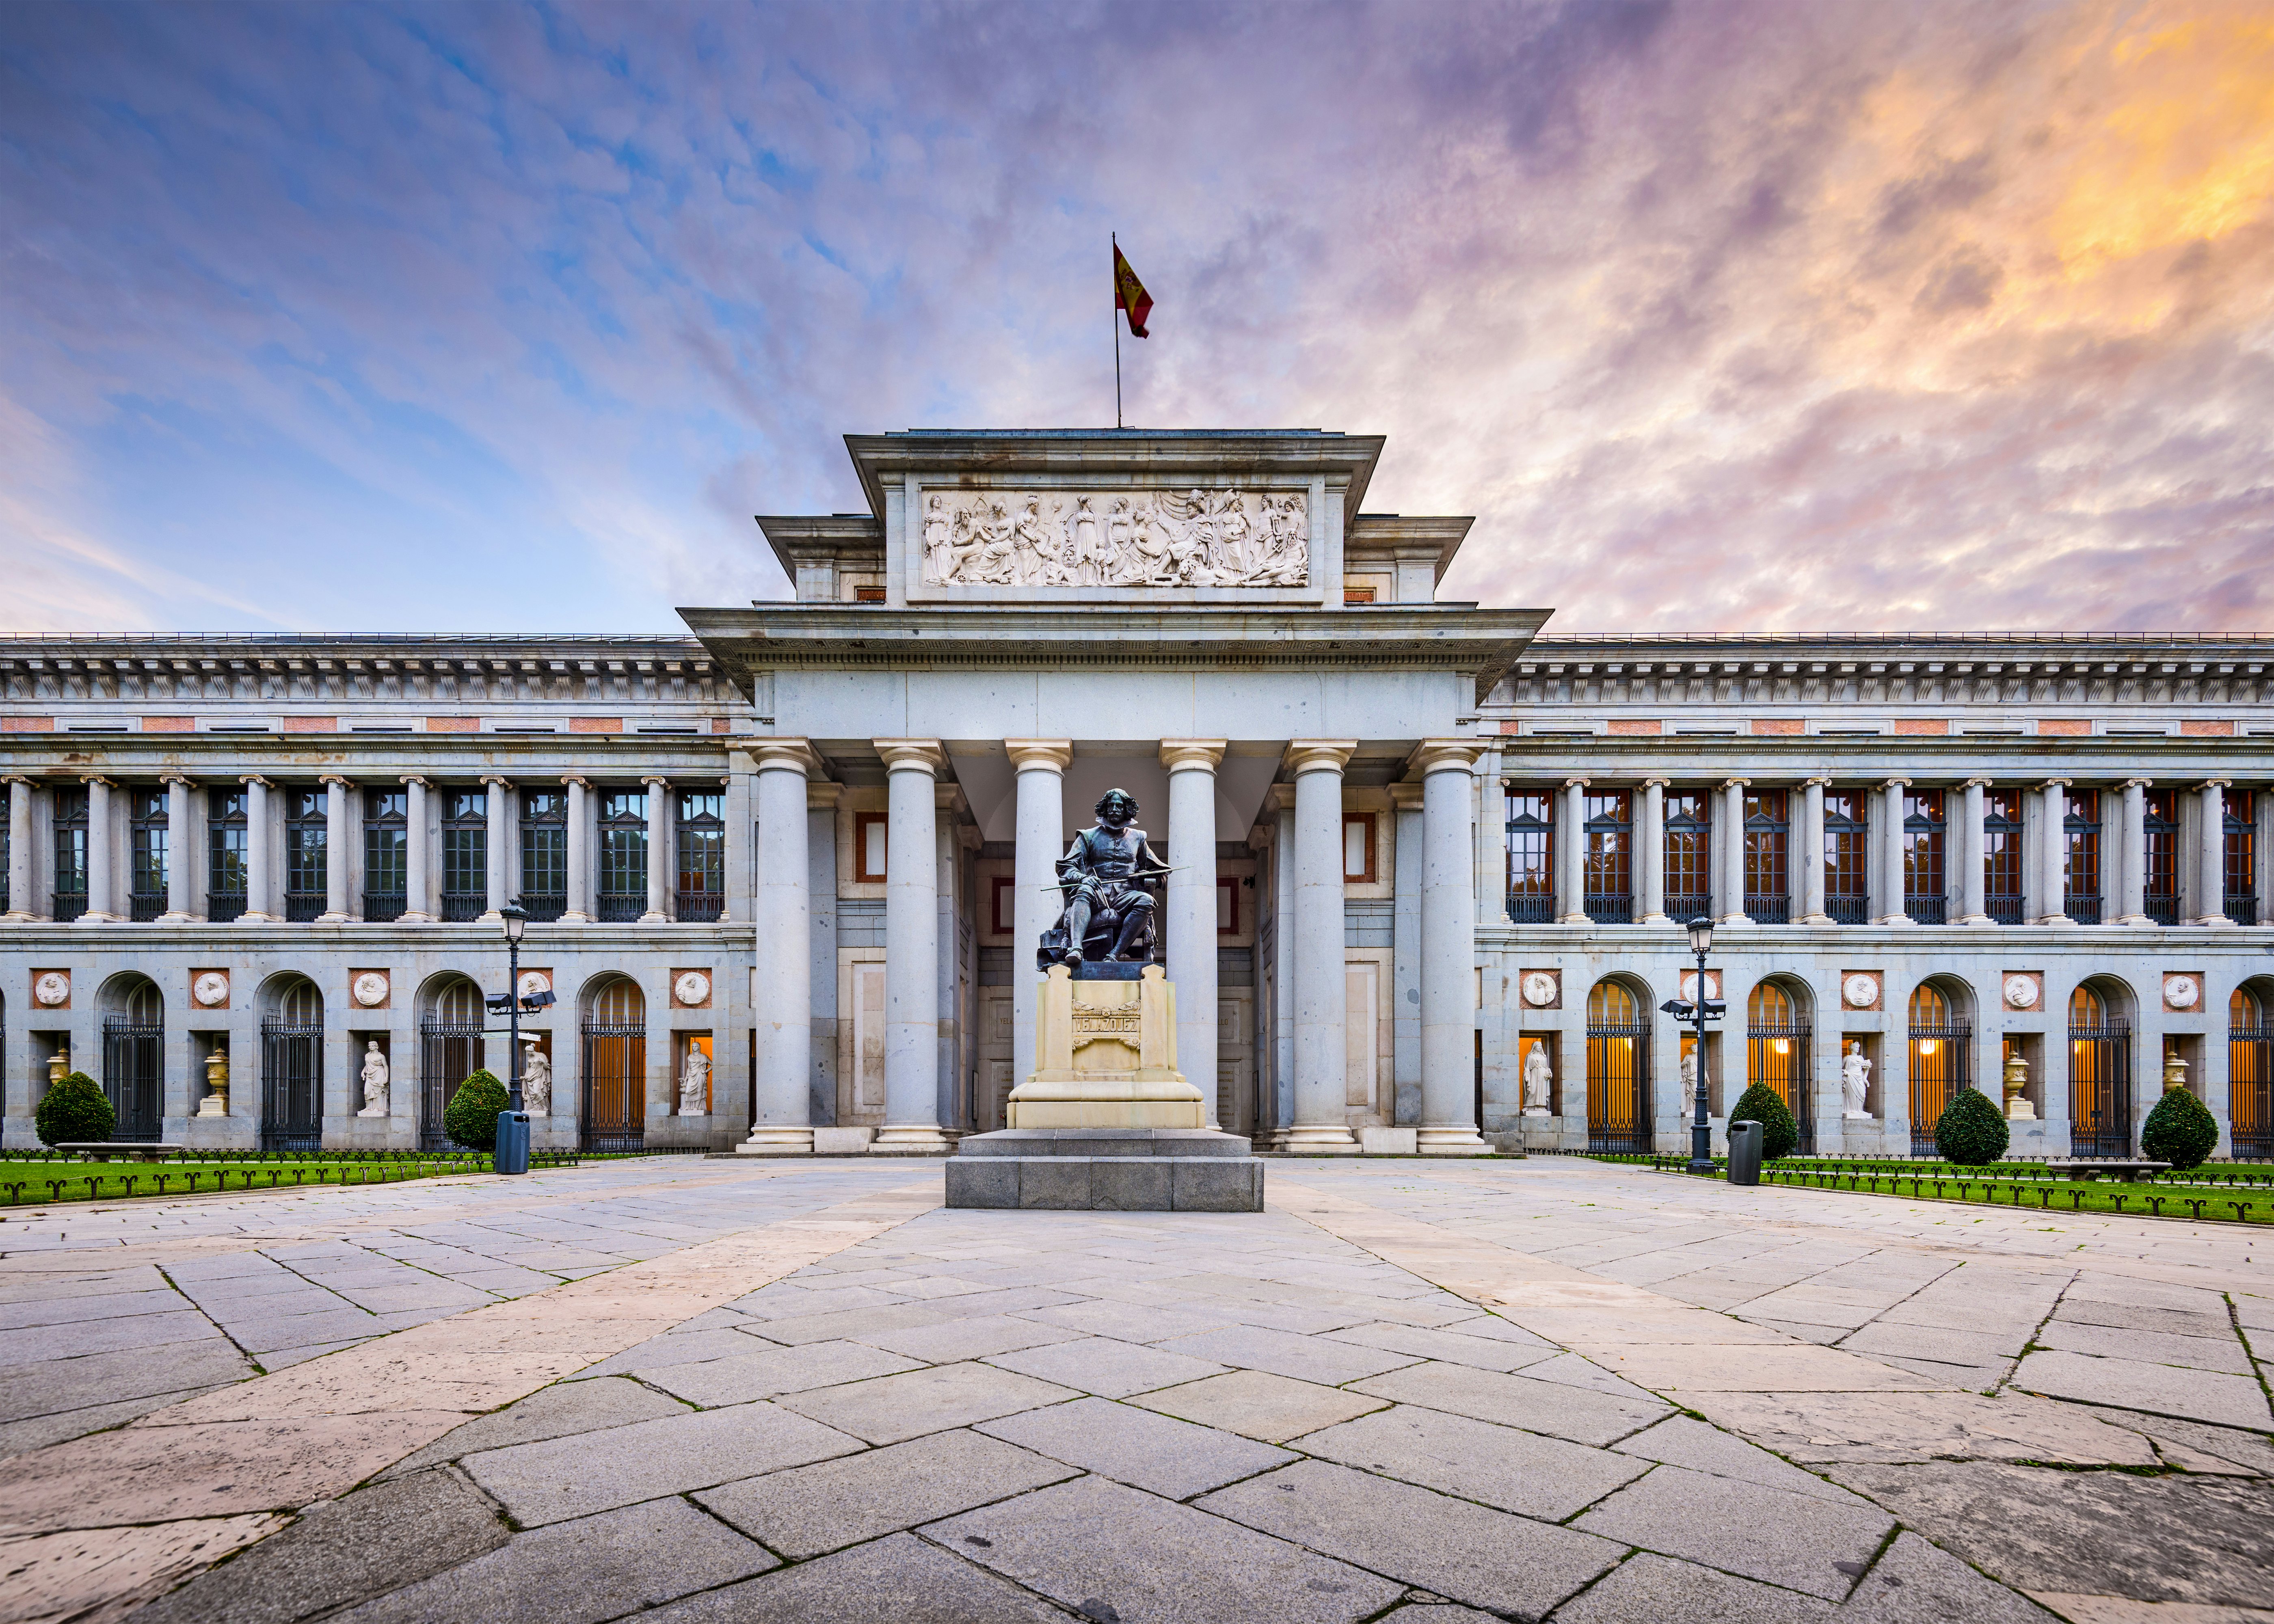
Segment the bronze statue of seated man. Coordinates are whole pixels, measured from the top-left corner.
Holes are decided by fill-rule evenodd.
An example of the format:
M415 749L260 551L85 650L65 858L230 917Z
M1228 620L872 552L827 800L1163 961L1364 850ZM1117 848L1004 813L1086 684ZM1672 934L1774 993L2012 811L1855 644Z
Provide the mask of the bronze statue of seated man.
M1144 831L1130 826L1139 808L1134 798L1118 788L1111 790L1096 804L1096 825L1076 835L1067 852L1056 864L1065 906L1057 923L1043 935L1037 966L1046 970L1054 964L1076 965L1087 959L1144 964L1153 961L1156 902L1149 887L1169 868L1148 842Z

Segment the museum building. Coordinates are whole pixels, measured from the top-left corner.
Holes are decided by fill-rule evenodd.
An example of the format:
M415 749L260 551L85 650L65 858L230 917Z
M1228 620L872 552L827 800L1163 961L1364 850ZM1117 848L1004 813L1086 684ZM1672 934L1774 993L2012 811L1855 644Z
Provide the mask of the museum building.
M921 432L847 438L866 511L758 520L796 599L682 612L689 636L21 636L0 639L0 774L7 793L0 1012L5 1145L30 1146L36 1099L66 1065L98 1078L119 1110L119 1137L241 1148L438 1147L448 1095L476 1067L509 1068L483 997L506 990L505 910L525 910L520 990L555 1000L526 1020L538 1145L923 1153L1004 1124L1006 1094L1035 1066L1037 942L1059 914L1055 863L1108 788L1130 791L1168 873L1156 909L1183 1072L1202 1085L1216 1123L1271 1148L1329 1153L1683 1149L1694 1038L1659 1005L1696 991L1685 922L1714 921L1705 991L1727 1005L1702 1056L1713 1116L1755 1081L1783 1094L1812 1150L1908 1154L1957 1088L2018 1089L2015 1154L2126 1154L2166 1082L2192 1088L2223 1124L2222 1155L2274 1156L2273 638L2112 635L1620 637L1545 635L1549 613L1437 600L1471 520L1366 512L1381 438L1316 432Z

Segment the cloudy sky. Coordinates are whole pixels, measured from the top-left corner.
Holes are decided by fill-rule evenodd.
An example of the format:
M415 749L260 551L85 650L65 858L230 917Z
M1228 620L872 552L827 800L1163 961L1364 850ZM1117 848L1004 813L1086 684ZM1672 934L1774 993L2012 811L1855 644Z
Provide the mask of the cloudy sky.
M1131 422L1155 426L1322 426L1389 436L1369 507L1479 515L1448 595L1557 609L1552 631L2274 630L2274 15L2262 4L2027 4L1981 0L1535 0L1535 4L768 5L18 4L0 23L0 629L482 631L674 629L674 606L787 596L749 515L858 507L840 435L915 426L1066 426L1111 422L1109 230L1154 292L1153 337L1125 344Z

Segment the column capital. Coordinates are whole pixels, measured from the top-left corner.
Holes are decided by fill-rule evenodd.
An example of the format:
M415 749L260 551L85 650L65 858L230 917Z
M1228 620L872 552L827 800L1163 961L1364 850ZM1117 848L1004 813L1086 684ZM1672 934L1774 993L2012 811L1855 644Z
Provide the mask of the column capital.
M84 773L79 775L81 783L87 786L101 786L107 789L117 787L115 781L100 771Z
M1073 746L1071 740L1012 739L1004 741L1006 752L1016 772L1031 770L1063 772L1071 763Z
M1721 787L1725 790L1749 787L1751 781L1749 778L1733 776L1724 779Z
M240 781L248 787L256 786L266 789L274 787L272 782L264 776L258 773L240 775Z
M1989 787L1994 784L1995 780L1992 777L1986 775L1975 775L1964 779L1962 784L1962 788Z
M488 773L481 776L478 781L486 786L495 786L501 789L509 788L512 781L501 773Z
M2127 790L2135 788L2153 787L2154 782L2153 778L2143 777L2134 777L2120 781L2120 787Z
M333 773L320 775L319 782L327 786L337 786L344 789L352 786L353 781L343 774Z
M1803 786L1813 786L1828 788L1834 781L1833 776L1826 773L1818 773L1809 776L1801 781Z
M1564 778L1562 787L1566 790L1576 788L1584 789L1589 786L1591 780L1584 776L1571 776Z
M413 773L402 775L399 781L407 787L417 787L424 789L430 789L433 787L432 780L421 774Z
M2054 776L2044 779L2040 786L2040 789L2049 789L2056 787L2066 788L2071 786L2073 780L2067 777Z
M0 785L21 785L28 788L37 788L37 779L30 775L20 773L0 774Z
M644 785L667 788L671 781L668 774L659 772L641 774L641 781ZM486 778L483 782L506 784L506 780L501 778Z
M1656 786L1662 791L1670 788L1673 781L1669 777L1662 775L1653 775L1639 780L1641 786L1645 787Z
M1400 811L1418 810L1422 807L1424 799L1424 786L1417 781L1394 782L1387 786L1394 808Z
M809 741L803 738L783 738L749 741L737 748L749 756L755 771L794 771L810 778L819 771L819 759Z
M1316 771L1341 771L1357 748L1357 741L1295 740L1290 741L1284 758L1291 773L1298 777Z
M945 751L938 741L922 739L878 739L871 741L890 772L921 771L936 777L947 764Z
M169 786L179 784L187 788L195 788L196 781L188 773L178 771L169 771L160 773L159 780L162 785Z
M1267 795L1267 801L1275 812L1284 811L1291 813L1296 804L1295 786L1291 783L1270 785Z
M591 787L591 781L589 777L582 773L572 772L561 775L560 781L564 787L574 786L581 786L588 790Z
M1159 755L1163 765L1172 774L1180 771L1201 770L1213 771L1221 761L1229 743L1224 739L1164 739L1160 741Z
M1408 758L1408 770L1424 776L1438 771L1451 771L1472 773L1485 747L1478 741L1467 739L1446 738L1425 740L1416 747Z
M1909 776L1890 776L1882 780L1883 787L1890 789L1909 787L1914 780Z
M2233 779L2225 778L2212 778L2205 780L2199 786L2199 789L2206 791L2213 789L2224 790L2232 787Z
M806 784L808 810L834 809L839 804L844 792L844 786L834 781L809 779Z

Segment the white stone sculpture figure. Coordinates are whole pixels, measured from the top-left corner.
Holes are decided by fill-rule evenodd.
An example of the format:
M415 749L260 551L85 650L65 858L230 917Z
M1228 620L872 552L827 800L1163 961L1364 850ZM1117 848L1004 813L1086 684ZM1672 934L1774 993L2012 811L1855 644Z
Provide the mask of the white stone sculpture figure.
M689 1045L681 1080L680 1114L683 1116L702 1115L707 1112L707 1086L711 1066L709 1058L699 1047Z
M930 584L1085 588L1141 586L1299 587L1308 583L1308 499L1300 492L1189 490L1113 495L1058 492L929 492L922 518L922 574Z
M388 1089L390 1076L388 1062L375 1040L367 1041L367 1050L360 1073L364 1086L365 1106L358 1114L360 1117L383 1117L389 1115Z
M1553 1080L1552 1067L1547 1056L1547 1044L1536 1041L1531 1046L1523 1068L1523 1088L1524 1115L1527 1116L1546 1116L1550 1115L1549 1102Z
M1861 1042L1852 1041L1842 1061L1842 1082L1845 1099L1845 1115L1848 1119L1870 1120L1865 1106L1871 1063L1864 1057Z
M527 1052L523 1064L523 1092L524 1114L534 1116L549 1116L552 1079L549 1058L533 1040L525 1040Z
M1682 1056L1679 1068L1683 1097L1683 1109L1686 1114L1694 1100L1697 1085L1697 1057L1694 1050Z

